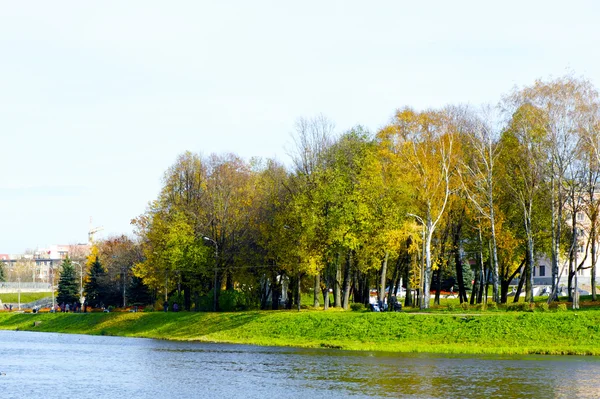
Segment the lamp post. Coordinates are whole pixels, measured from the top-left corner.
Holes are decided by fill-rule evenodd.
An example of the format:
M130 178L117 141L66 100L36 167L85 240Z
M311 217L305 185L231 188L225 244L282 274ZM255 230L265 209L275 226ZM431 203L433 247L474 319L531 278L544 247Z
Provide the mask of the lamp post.
M422 304L423 302L424 280L423 282L424 275L425 263L425 223L423 219L419 216L411 213L407 213L407 216L411 216L418 220L422 226L422 246L420 274L419 285L419 308L423 308Z
M217 275L218 267L217 269L218 263L218 243L213 239L207 236L203 236L203 239L212 243L215 247L215 258L214 277L213 298L213 309L216 313L217 309Z

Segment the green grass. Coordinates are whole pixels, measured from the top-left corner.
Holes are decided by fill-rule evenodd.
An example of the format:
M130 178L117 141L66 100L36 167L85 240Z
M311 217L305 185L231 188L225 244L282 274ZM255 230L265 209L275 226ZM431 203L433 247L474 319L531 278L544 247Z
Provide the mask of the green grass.
M528 354L573 354L600 355L600 310L588 310L584 312L487 312L469 315L445 312L425 314L323 311L253 311L233 313L165 313L159 312L141 313L35 314L0 313L0 329L39 331L168 339L302 347L325 347L355 350L371 350L401 352ZM34 321L42 322L34 328Z
M51 292L39 292L33 293L25 292L21 294L21 303L27 303L36 301L47 297L50 298L51 296ZM4 303L18 303L18 293L0 293L0 300Z

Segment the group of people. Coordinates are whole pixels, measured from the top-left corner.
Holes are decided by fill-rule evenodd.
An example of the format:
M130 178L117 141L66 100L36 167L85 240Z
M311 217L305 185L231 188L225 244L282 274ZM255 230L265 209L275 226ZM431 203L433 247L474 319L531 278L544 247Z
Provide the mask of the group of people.
M72 304L62 302L59 306L58 303L55 307L54 311L57 312L60 310L60 312L67 313L71 312L80 313L82 309L81 308L81 304L77 302L73 302ZM83 311L87 313L87 303L84 307Z
M402 310L402 304L398 300L396 296L391 296L389 308L387 301L387 297L382 301L378 299L370 303L371 311L378 312L390 311L394 311L398 312Z

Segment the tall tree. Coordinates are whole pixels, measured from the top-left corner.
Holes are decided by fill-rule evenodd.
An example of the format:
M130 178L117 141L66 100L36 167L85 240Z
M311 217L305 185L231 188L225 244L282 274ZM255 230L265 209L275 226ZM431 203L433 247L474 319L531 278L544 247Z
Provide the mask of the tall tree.
M94 259L90 259L88 271L88 275L86 279L84 290L86 294L86 302L90 304L94 307L100 307L107 304L104 302L106 299L104 290L105 284L103 283L106 273L99 260L97 255L92 255Z
M525 269L526 297L528 301L533 302L533 271L535 259L535 248L534 213L536 200L543 185L544 179L546 146L547 142L544 127L540 122L543 118L540 114L540 110L528 104L518 107L512 115L508 127L502 136L502 144L506 150L502 153L507 156L503 159L506 167L513 172L505 174L507 186L511 188L514 198L519 202L527 243L527 261Z
M61 263L61 270L58 285L57 299L58 303L64 303L71 304L78 301L79 295L79 290L75 270L71 261L68 257Z
M379 137L383 139L406 167L406 175L413 185L416 195L415 205L417 210L417 217L424 227L424 266L421 274L423 278L421 284L422 299L419 304L421 308L426 309L430 307L430 285L432 269L432 239L439 222L446 208L451 192L451 175L453 170L454 128L451 123L452 119L448 111L434 111L416 112L409 108L404 108L396 113L393 123L379 132Z
M498 256L497 246L495 193L496 177L496 162L499 153L498 136L493 119L493 111L488 107L479 115L472 113L466 115L468 119L464 120L463 136L465 140L464 155L458 169L461 179L463 189L472 204L481 215L489 221L490 233L491 263L493 294L493 302L500 303Z

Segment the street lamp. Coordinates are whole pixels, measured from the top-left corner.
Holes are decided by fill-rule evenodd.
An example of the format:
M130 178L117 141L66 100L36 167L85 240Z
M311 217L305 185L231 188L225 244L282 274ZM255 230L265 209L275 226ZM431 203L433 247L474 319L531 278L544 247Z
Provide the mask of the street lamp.
M215 258L214 277L213 298L213 309L216 313L217 309L217 275L218 267L217 269L218 263L218 243L213 239L207 236L203 236L203 239L212 243L215 247Z

